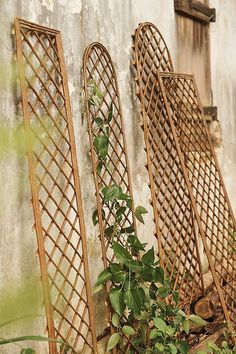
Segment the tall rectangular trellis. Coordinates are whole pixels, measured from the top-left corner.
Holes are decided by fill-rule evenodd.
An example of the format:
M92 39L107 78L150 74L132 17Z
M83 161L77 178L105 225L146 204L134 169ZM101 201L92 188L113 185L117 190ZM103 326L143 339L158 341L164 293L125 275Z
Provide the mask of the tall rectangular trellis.
M205 252L209 253L208 257L210 265L214 270L219 281L225 301L231 320L236 324L236 261L235 238L236 224L229 200L226 192L221 173L214 153L206 124L203 118L203 114L194 78L190 75L184 75L172 73L160 73L159 79L163 94L163 98L165 98L168 105L168 113L170 118L173 122L179 146L184 159L185 165L198 214L201 222L201 226L206 243Z
M26 135L32 199L37 237L46 312L48 334L50 338L64 339L76 353L97 353L93 308L92 302L88 269L88 263L82 206L74 137L66 74L63 55L60 32L52 29L34 24L21 19L15 19L17 52ZM50 342L49 347L50 354L66 352L66 347Z
M235 238L236 224L207 128L203 115L198 93L192 76L173 73L173 66L168 49L158 29L152 23L144 23L139 26L134 35L133 54L138 96L140 100L144 134L147 151L147 168L148 168L158 243L158 250L161 260L175 287L179 290L181 297L181 305L190 304L206 293L206 287L204 283L201 256L207 260L221 303L225 318L231 329L230 320L236 323L236 289Z

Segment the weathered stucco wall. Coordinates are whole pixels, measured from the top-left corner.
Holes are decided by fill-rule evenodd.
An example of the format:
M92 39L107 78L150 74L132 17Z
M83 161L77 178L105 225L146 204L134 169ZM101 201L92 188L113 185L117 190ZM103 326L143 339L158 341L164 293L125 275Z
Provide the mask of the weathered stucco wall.
M93 284L102 267L99 241L92 225L91 218L95 203L94 187L91 169L86 121L83 122L81 114L81 67L83 52L86 46L93 41L100 41L107 47L114 61L117 72L121 96L132 176L135 203L146 206L150 211L146 219L145 228L140 227L139 232L141 237L148 238L154 243L152 213L148 201L150 197L148 187L148 176L144 167L145 157L143 146L143 133L139 125L140 121L130 69L131 36L140 22L151 21L158 25L166 40L173 55L175 47L175 37L174 10L172 1L138 0L68 0L17 0L10 1L0 0L1 50L1 64L4 70L9 69L8 75L4 75L0 100L1 112L0 121L13 123L17 120L22 121L20 108L16 105L20 93L16 91L16 77L12 69L15 54L14 39L12 32L13 20L15 16L21 17L31 21L58 29L62 32L66 66L68 72L69 86L76 139L86 224L91 274L91 279ZM0 226L1 232L0 245L1 249L0 266L0 289L8 288L11 284L19 284L32 272L39 276L36 239L33 224L33 217L28 177L28 168L26 158L22 156L7 155L1 162L1 185L4 186L1 196ZM4 336L24 335L26 331L31 334L43 334L44 323L37 321L32 323L30 331L23 327L17 331L12 327ZM100 333L104 324L104 316L102 307L98 305L97 326ZM12 346L0 348L1 353L19 353L19 348ZM47 345L38 345L40 354L47 353ZM38 311L43 314L43 307Z
M7 122L12 125L17 121L22 121L21 112L17 104L19 98L14 67L15 50L12 29L14 16L18 16L37 23L59 29L62 34L72 108L82 189L92 283L94 282L102 266L98 239L91 221L92 212L95 204L94 187L91 169L86 121L82 121L81 108L81 69L82 57L85 47L93 41L101 41L108 49L114 61L118 76L131 169L135 203L143 205L150 211L146 219L145 227L139 225L139 236L154 243L152 213L149 203L148 176L144 166L145 160L143 133L139 126L140 118L135 97L133 80L130 69L131 51L131 36L140 22L147 21L155 23L163 35L171 52L175 66L179 71L195 72L200 89L204 90L203 104L211 104L210 83L212 78L213 90L213 104L218 106L218 114L223 130L223 152L221 162L225 179L234 208L236 209L236 202L234 198L236 187L234 183L236 168L236 142L234 138L236 131L235 115L236 103L234 96L236 92L236 67L234 43L236 5L234 0L223 2L219 0L212 0L211 5L217 8L217 22L210 25L211 76L204 59L209 53L208 34L200 35L199 25L188 22L176 24L176 17L172 0L29 0L0 0L0 43L1 53L0 66L1 70L0 91L1 122ZM1 181L0 200L0 292L14 284L20 285L23 279L31 280L32 273L39 275L36 239L33 224L33 217L28 177L28 169L26 157L5 153L0 162L0 177ZM31 322L30 334L43 334L44 321ZM192 44L193 48L192 57L187 57L186 37L188 28L188 36L193 36ZM0 353L19 353L19 348L12 346L0 349ZM16 333L15 328L8 331L5 336L25 335L25 328L20 329ZM101 321L103 314L99 313L97 317L98 332L101 332L103 325ZM47 353L47 346L38 344L40 354ZM198 42L194 42L194 32ZM43 307L38 311L43 314Z
M234 212L236 214L236 185L235 181L236 171L236 59L235 39L236 27L235 19L236 11L236 2L232 0L230 1L210 0L210 6L216 8L216 23L211 25L210 30L211 63L212 81L213 105L216 105L218 109L218 118L221 124L222 134L222 147L218 149L218 157L222 170L223 175Z

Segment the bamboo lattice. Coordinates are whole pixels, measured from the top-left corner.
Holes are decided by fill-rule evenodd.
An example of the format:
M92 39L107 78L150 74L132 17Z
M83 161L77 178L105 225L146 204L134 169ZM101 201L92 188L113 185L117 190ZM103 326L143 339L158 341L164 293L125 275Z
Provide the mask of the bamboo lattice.
M153 24L145 23L139 26L135 33L133 46L134 54L134 64L137 86L137 94L141 103L141 113L143 117L143 125L147 154L147 168L149 173L159 255L166 272L170 277L175 287L179 290L181 298L181 305L190 304L195 300L204 295L207 289L204 284L201 257L205 258L210 268L219 295L226 320L236 322L235 253L235 221L206 125L195 83L192 76L173 73L173 67L170 55L165 43L159 31Z
M94 318L89 279L87 254L79 179L77 169L76 153L66 74L64 63L60 32L19 19L15 19L18 64L19 69L25 128L26 132L32 197L40 263L47 319L47 328L49 337L66 341L76 353L97 353ZM50 342L49 347L50 354L67 352L66 347Z

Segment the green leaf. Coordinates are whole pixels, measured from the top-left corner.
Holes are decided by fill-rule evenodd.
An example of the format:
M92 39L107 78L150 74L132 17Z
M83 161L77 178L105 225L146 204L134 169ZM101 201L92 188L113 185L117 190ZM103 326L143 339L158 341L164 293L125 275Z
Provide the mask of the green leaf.
M157 286L153 283L152 282L149 288L149 292L150 298L155 300L157 296L156 295L157 290L158 290Z
M127 262L125 262L126 267L130 270L133 271L137 271L143 269L143 265L141 261L135 260L131 260Z
M160 318L154 318L153 321L156 328L164 333L165 333L167 326L165 322Z
M154 339L159 336L160 332L159 333L158 329L155 328L151 330L149 338L152 339Z
M111 237L114 232L114 225L107 227L104 231L104 233L107 238Z
M163 287L158 288L158 295L163 298L167 297L170 293L170 288L168 287L163 286Z
M180 324L183 320L183 317L179 315L177 315L176 317L175 315L174 323L176 326Z
M120 190L118 186L114 184L114 185L111 186L106 188L104 195L104 201L107 202L112 201L118 197L120 193ZM104 192L104 189L103 190Z
M177 348L178 347L180 353L183 354L187 354L188 352L188 343L186 341L182 341L180 342L182 343L178 344Z
M119 207L116 212L116 217L118 217L122 216L125 212L127 208L125 207Z
M144 224L144 220L142 216L144 214L148 213L148 212L144 207L140 206L139 206L135 208L134 213L136 217L140 222Z
M110 293L109 295L109 299L112 306L116 313L117 312L120 316L122 315L125 308L124 298L123 297L123 293L120 289L114 288L113 288Z
M176 312L173 306L171 305L167 305L166 303L165 308L165 315L168 316L175 316L176 314Z
M132 258L127 249L126 249L116 242L114 241L112 245L113 245L113 250L116 258L119 262L123 263Z
M98 210L96 209L93 213L92 217L93 225L95 226L98 222Z
M111 279L113 282L118 283L123 282L125 279L127 275L125 272L121 271L115 273L113 273Z
M99 106L100 104L100 100L101 102L100 98L95 95L92 95L90 98L89 103L94 106Z
M107 351L111 350L113 348L117 345L120 340L120 336L119 333L114 333L109 339L107 346Z
M172 337L174 334L176 330L174 327L168 326L166 328L165 334L169 336L170 337Z
M160 267L156 267L158 268L153 269L152 273L153 277L153 281L156 282L163 284L164 284L164 272L162 268Z
M188 320L194 323L195 324L200 325L198 326L203 326L207 324L207 322L199 316L197 315L191 314L193 315L188 316Z
M222 341L221 345L223 349L224 348L228 348L229 346L228 342L226 341ZM234 232L234 234L235 234L235 233Z
M152 271L154 270L150 267L146 267L144 268L140 271L140 275L142 279L146 281L151 282L153 281L153 276Z
M118 198L116 199L123 200L127 201L131 199L131 197L127 194L122 192L122 188L121 191L121 192Z
M130 227L123 228L120 230L121 234L125 234L123 233L129 234L133 233L135 231L133 226L128 226Z
M169 342L168 346L170 350L170 353L173 354L177 354L178 350L176 346L174 344L170 343Z
M140 300L139 295L136 289L128 289L124 294L124 300L128 308L133 311L135 315L139 315L141 311L141 304Z
M129 243L130 244L132 249L137 252L138 251L143 250L141 251L145 251L145 249L142 244L139 240L135 235L129 235L127 239Z
M214 343L211 342L207 344L209 350L210 349L214 349L212 350L216 351L216 353L220 353L220 348L219 350L218 346Z
M127 199L126 202L127 208L132 209L133 204L133 200L131 199Z
M159 351L159 352L163 352L165 348L163 344L161 343L156 343L155 345L155 349Z
M147 265L152 265L154 263L155 257L154 252L154 248L152 247L151 249L147 251L147 253L143 255L142 260L143 263Z
M125 335L129 336L130 335L134 335L136 332L133 327L125 325L124 327L123 325L122 331Z
M34 349L30 348L24 348L26 349L22 349L20 353L21 354L36 354L36 351Z
M98 117L96 117L95 119L94 117L94 122L99 126L103 125L104 122L102 118Z
M107 122L110 123L113 117L113 105L112 102L109 108L109 110Z
M137 280L131 276L132 277L127 277L130 278L126 280L124 284L124 290L126 291L130 289L133 289L137 287Z
M109 267L111 272L114 273L116 273L122 271L122 269L121 264L117 263L111 263Z
M177 291L174 291L172 295L173 297L174 302L175 300L176 306L178 304L179 300L179 295Z
M147 339L147 333L149 333L149 328L147 324L143 323L141 323L140 328L140 332L139 332L143 342L146 343Z
M139 287L138 289L137 287L137 293L138 293L141 305L141 308L144 304L145 300L145 292L143 288Z
M93 88L94 90L94 94L100 98L100 100L103 96L102 92L101 91L97 85L95 81Z
M94 145L94 147L98 155L104 160L108 153L109 139L106 135L99 135L101 136L96 136L93 143Z
M183 316L181 317L186 318L186 315L184 311L180 309L178 311L178 315Z
M185 331L188 335L189 332L190 324L189 320L184 320L182 324L184 332Z
M95 285L93 289L93 295L94 295L99 292L103 289L103 284L98 284L100 285Z
M100 175L103 167L103 165L102 161L99 161L96 168L98 174Z
M117 313L113 313L112 318L112 322L113 326L118 327L119 327L120 322L119 324L119 322L120 318L118 314Z
M99 274L98 278L95 284L97 286L101 284L106 282L107 280L111 279L112 274L109 268L109 267L107 268Z

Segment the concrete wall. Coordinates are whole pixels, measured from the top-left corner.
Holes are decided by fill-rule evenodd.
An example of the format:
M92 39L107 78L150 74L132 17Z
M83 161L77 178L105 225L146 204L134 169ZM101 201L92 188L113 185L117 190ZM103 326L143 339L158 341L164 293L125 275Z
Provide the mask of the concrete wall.
M148 177L144 165L145 160L143 134L139 126L140 121L130 67L130 58L131 36L140 22L150 21L156 24L166 40L176 67L182 71L191 71L191 66L187 65L188 60L182 60L186 28L178 25L172 0L10 0L12 1L0 0L0 42L1 54L0 65L1 71L0 120L11 125L22 120L21 113L17 105L19 93L16 87L16 76L14 68L15 47L12 32L13 19L16 16L61 30L64 47L65 61L68 73L69 85L77 147L79 167L84 205L92 283L94 282L102 266L99 247L93 247L99 243L90 219L95 203L93 181L90 163L86 122L81 121L81 67L83 51L87 45L93 41L101 41L109 50L116 67L120 89L132 176L135 203L144 205L150 212L146 219L146 227L139 227L139 235L153 243L153 232L152 211L148 203L150 196L147 185ZM197 37L202 51L196 52L194 68L198 69L198 60L202 62L201 70L194 70L207 104L212 100L209 94L211 78L213 86L213 103L217 105L223 132L223 156L221 164L231 199L236 210L234 177L236 168L236 144L234 137L236 132L234 112L236 102L233 97L236 92L236 68L234 42L236 5L234 0L223 2L219 0L212 0L211 5L217 7L217 22L210 25L210 47L208 41L208 34ZM32 273L39 277L36 239L33 228L33 219L26 158L22 155L4 153L0 161L1 192L0 197L0 292L14 284L20 285L23 279L30 281ZM44 320L32 322L30 334L43 334ZM25 335L25 329L17 329L13 327L5 336ZM19 353L19 348L12 346L0 349L0 353ZM204 63L205 58L209 53L211 47L211 77ZM47 353L46 345L39 345L39 354ZM100 331L102 326L100 312L97 323ZM184 26L192 26L189 21ZM38 312L43 313L43 306Z

